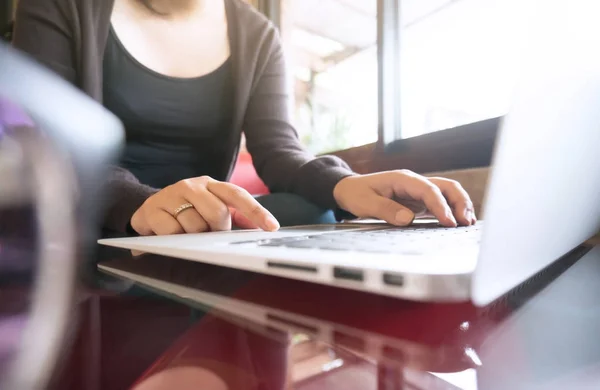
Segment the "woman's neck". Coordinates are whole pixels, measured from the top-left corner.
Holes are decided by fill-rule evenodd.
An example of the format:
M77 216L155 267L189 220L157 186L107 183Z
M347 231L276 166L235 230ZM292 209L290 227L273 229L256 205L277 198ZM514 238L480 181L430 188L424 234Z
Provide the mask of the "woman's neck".
M212 0L136 0L143 4L151 11L156 14L167 17L174 18L190 16L192 14L203 14L209 6Z

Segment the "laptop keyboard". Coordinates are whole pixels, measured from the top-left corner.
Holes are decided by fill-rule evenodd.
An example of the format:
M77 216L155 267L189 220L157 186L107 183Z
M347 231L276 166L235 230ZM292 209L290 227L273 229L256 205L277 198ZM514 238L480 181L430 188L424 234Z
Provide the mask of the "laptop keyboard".
M468 227L446 228L434 225L400 228L387 228L379 230L361 231L345 231L321 234L287 237L263 240L235 242L231 244L253 244L263 247L277 247L311 249L319 249L337 251L352 251L376 253L420 254L424 252L442 250L450 246L479 245L482 228L481 224Z

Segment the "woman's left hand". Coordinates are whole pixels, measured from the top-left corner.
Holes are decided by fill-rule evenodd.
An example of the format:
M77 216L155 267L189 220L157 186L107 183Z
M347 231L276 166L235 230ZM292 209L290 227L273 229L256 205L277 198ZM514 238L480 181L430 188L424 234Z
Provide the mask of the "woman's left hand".
M334 197L339 207L359 217L367 217L381 219L393 225L402 226L410 225L415 217L415 213L407 205L419 202L445 226L453 227L459 225L468 226L477 222L472 203L469 196L459 183L450 179L438 178L427 178L407 170L398 170L365 175L350 176L341 180L334 188Z

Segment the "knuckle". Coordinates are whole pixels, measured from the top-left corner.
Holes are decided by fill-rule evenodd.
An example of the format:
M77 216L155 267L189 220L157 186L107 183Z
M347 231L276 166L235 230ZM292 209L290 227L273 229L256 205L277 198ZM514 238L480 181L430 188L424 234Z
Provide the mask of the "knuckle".
M193 189L195 184L193 179L184 179L182 180L181 180L174 185L173 188L183 189L184 191Z
M442 192L440 188L430 183L427 183L426 186L424 194L425 199L426 198L435 199L439 199L444 197Z
M194 179L198 186L199 185L205 188L206 188L209 186L209 182L210 184L221 183L213 179L212 177L208 176L205 175Z
M214 209L212 210L212 214L209 220L214 223L221 223L226 220L230 218L230 216L229 209L223 204L221 204Z
M471 210L473 210L474 207L472 201L467 199L463 200L462 200L456 203L455 205L459 207Z
M157 199L149 198L140 206L139 210L141 214L146 220L150 221L161 208L161 203L162 203L160 199Z
M240 187L235 185L231 185L230 187L229 185L229 193L232 197L239 198L244 198L250 195L248 191Z
M439 177L431 177L433 178L429 178L429 181L433 183L434 185L445 188L446 189L456 191L462 191L463 189L461 183L456 180L452 179L445 178Z
M461 184L457 181L452 179L443 179L442 182L444 182L446 186L456 189L462 188Z
M414 177L418 175L414 172L410 170L406 169L401 169L393 171L395 174L410 177Z
M189 178L181 180L175 184L175 186L180 187L187 190L191 190L199 186L206 186L208 182L214 180L209 176L203 176L199 177Z
M424 183L425 187L425 191L434 195L441 195L442 193L441 189L436 185L428 181L425 181Z
M262 208L259 204L255 204L251 206L249 213L253 216L257 216L262 214Z
M455 192L463 192L464 190L462 186L458 181L452 180L448 182L447 185L449 188L451 190Z
M155 196L151 196L145 200L139 208L143 214L147 214L149 211L149 209L151 209L157 200Z

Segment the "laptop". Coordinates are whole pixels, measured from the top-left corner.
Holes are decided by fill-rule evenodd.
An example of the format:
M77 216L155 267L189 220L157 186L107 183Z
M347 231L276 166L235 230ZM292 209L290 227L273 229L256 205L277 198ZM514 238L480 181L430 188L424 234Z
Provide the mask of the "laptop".
M537 18L522 64L522 73L509 111L501 122L484 203L484 221L471 227L443 228L434 222L418 221L407 229L380 224L342 224L327 226L307 226L282 229L278 232L238 231L168 236L134 237L99 240L101 244L335 286L419 301L472 301L479 306L488 304L544 269L600 230L600 161L597 150L600 140L600 53L590 48L598 47L600 36L597 24L580 2L557 4L544 8L544 17Z

